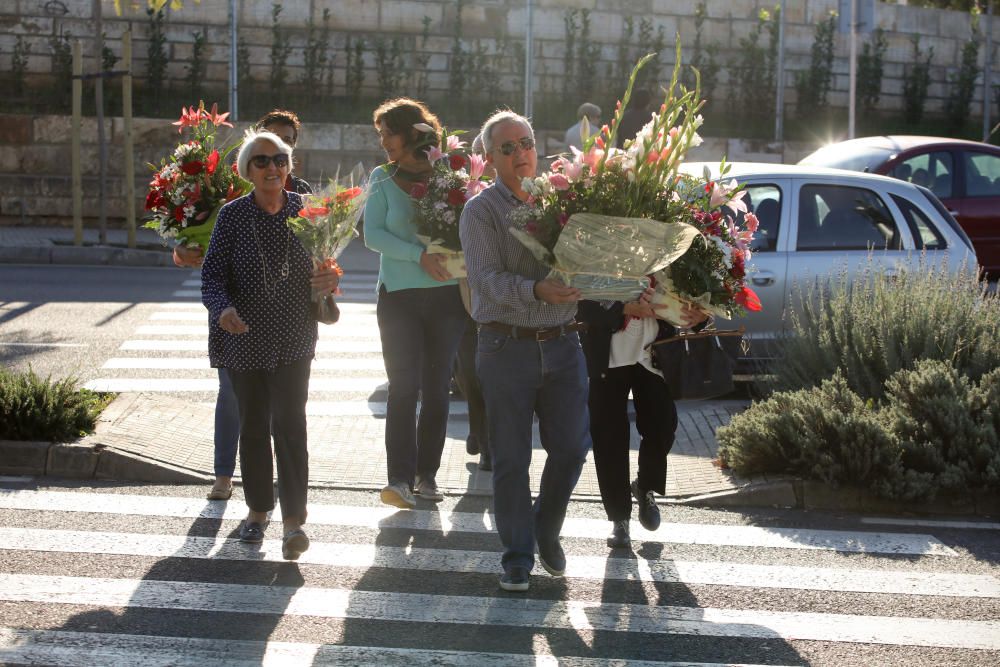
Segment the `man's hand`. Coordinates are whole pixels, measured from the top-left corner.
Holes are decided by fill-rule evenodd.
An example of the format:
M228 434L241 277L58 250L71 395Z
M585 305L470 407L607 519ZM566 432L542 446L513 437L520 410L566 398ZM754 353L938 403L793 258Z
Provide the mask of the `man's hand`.
M229 333L237 335L246 333L249 329L245 322L239 316L235 307L228 307L219 315L219 323L222 328Z
M173 260L176 266L183 268L200 268L204 260L204 250L200 247L191 247L184 245L178 245L173 248Z
M546 278L535 283L533 289L536 299L540 300L553 305L557 304L574 303L580 300L581 296L581 291L577 288L569 287L557 280Z
M430 254L425 251L421 254L419 263L422 269L435 280L441 282L452 279L452 274L443 267L446 260L446 255L439 253Z

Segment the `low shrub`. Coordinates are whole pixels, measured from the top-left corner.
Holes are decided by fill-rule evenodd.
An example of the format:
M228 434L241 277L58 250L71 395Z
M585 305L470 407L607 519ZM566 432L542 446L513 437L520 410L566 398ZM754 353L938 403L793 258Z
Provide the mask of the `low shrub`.
M50 377L42 378L30 369L24 373L0 368L0 439L63 442L71 441L94 430L97 417L113 398L111 394L98 393L79 388L77 378L54 380Z

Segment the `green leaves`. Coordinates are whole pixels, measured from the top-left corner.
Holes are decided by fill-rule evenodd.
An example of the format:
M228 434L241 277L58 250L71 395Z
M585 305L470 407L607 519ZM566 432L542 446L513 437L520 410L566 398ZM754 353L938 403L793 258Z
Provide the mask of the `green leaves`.
M99 414L110 401L113 395L96 393L85 389L79 389L77 379L72 377L53 381L51 377L41 378L30 369L23 373L0 368L0 439L35 441L68 442L93 431Z

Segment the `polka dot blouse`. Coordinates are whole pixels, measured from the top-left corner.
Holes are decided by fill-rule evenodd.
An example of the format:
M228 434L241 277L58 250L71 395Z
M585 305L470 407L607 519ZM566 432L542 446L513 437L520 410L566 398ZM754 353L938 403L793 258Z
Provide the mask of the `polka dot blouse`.
M312 259L284 222L302 209L302 198L297 194L288 192L286 206L276 214L270 215L258 207L252 193L226 204L220 211L202 267L202 300L209 312L209 354L212 367L229 368L240 371L273 369L315 354L317 325L310 308ZM232 305L250 330L238 335L227 333L218 323L219 315Z

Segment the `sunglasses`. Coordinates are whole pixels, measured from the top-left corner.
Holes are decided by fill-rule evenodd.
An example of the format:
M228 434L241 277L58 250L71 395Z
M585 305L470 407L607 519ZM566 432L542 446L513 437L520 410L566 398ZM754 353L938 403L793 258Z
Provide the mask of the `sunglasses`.
M535 142L533 138L529 137L524 137L516 141L508 141L501 144L495 149L505 156L509 156L515 153L518 148L525 152L531 150L535 147Z
M268 155L262 154L253 156L250 160L253 165L259 169L265 169L272 162L274 163L275 167L280 169L288 166L289 162L289 156L286 154L281 153L273 155Z

